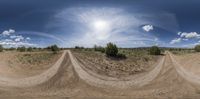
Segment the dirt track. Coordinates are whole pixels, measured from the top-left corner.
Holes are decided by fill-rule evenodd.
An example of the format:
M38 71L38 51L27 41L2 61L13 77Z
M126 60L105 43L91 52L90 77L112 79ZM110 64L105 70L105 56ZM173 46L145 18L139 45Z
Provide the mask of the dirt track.
M72 97L76 98L81 97L90 97L113 98L128 98L132 97L137 98L169 98L196 98L200 97L200 92L199 83L194 83L200 79L195 76L196 75L192 75L184 69L182 69L175 59L171 53L167 52L167 53L154 69L148 73L143 75L135 76L129 78L125 81L118 80L113 78L105 77L96 74L86 70L82 68L80 63L77 62L70 51L65 51L59 60L51 68L47 70L43 73L29 78L17 79L12 79L0 77L0 97L5 98L11 97L16 98L25 98L30 97L34 98L35 97L48 98L50 97L54 99L60 97L60 98L65 97ZM6 79L6 83L4 82Z

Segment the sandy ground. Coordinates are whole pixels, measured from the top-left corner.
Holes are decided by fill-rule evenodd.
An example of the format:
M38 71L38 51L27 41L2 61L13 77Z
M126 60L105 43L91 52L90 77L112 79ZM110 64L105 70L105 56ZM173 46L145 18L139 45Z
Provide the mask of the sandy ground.
M35 80L29 79L30 84L32 82L31 86L24 86L15 81L20 79L12 79L13 83L17 83L15 84L20 86L12 86L8 84L6 86L2 85L2 81L0 79L0 98L5 99L25 99L29 98L29 99L33 98L42 99L64 99L73 98L96 99L94 98L103 99L119 99L142 98L174 98L194 98L198 99L200 96L200 84L194 83L188 77L192 76L183 77L183 75L188 74L188 71L180 69L178 66L180 66L178 61L176 61L177 58L168 52L164 57L164 58L159 61L157 66L151 71L147 74L137 76L144 79L134 80L138 78L129 79L125 81L118 80L112 81L112 78L101 79L101 83L97 83L96 80L101 78L89 73L90 71L81 68L81 64L73 57L73 53L66 51L62 55L60 59L50 68L54 68L54 70L49 70L49 69L44 72L45 77L39 76L35 79L42 83L35 83ZM146 83L139 86L135 85L134 81L140 82L145 81ZM112 82L114 86L110 87L102 87L110 85L110 82ZM123 87L117 86L116 87L117 83L123 86L129 86L127 87ZM22 79L27 79L26 77ZM191 79L196 79L195 77Z

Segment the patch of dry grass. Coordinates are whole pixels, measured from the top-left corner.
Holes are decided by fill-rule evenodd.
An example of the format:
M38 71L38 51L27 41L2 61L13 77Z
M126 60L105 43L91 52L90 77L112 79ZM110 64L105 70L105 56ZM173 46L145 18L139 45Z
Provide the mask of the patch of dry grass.
M61 54L62 53L54 54L50 52L26 52L24 53L20 53L16 55L15 54L15 58L13 62L19 66L25 69L45 69L49 68L49 66L56 62L56 61L59 57Z
M49 53L39 53L35 54L27 53L28 54L18 55L18 58L17 58L20 63L25 64L37 65L43 63L49 62L50 59L55 56L55 54Z
M198 53L193 50L172 50L171 52L176 55L183 55L193 53Z

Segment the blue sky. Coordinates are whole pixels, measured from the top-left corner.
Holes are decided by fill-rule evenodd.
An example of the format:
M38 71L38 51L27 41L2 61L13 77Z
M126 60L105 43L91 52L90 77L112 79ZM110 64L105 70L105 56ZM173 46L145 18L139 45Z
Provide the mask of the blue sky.
M120 47L145 47L155 45L166 47L192 47L200 43L200 10L200 1L196 0L39 0L0 0L0 43L6 47L16 46L33 46L44 47L52 44L56 44L62 47L72 47L78 45L88 47L93 47L95 44L105 46L109 42L114 42Z

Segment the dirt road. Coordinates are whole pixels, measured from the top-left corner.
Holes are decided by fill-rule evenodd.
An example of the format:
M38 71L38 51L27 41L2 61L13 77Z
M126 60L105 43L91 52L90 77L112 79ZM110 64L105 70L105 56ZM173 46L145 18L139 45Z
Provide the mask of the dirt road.
M18 81L20 79L11 80L7 80L8 84L4 83L1 76L0 79L0 98L21 98L19 99L26 98L37 98L39 97L43 99L50 98L54 99L57 98L70 97L75 98L88 97L95 98L93 97L104 98L110 98L108 99L115 98L154 98L196 98L200 97L200 84L196 83L199 79L188 73L187 70L182 70L175 59L172 54L168 52L158 63L153 70L145 74L137 76L133 76L128 78L124 81L113 78L107 77L102 76L95 73L82 68L82 64L78 62L70 51L65 51L65 52L58 61L55 65L50 68L55 68L44 72L33 79L27 78L23 79L28 79L27 82L22 80L22 82Z

